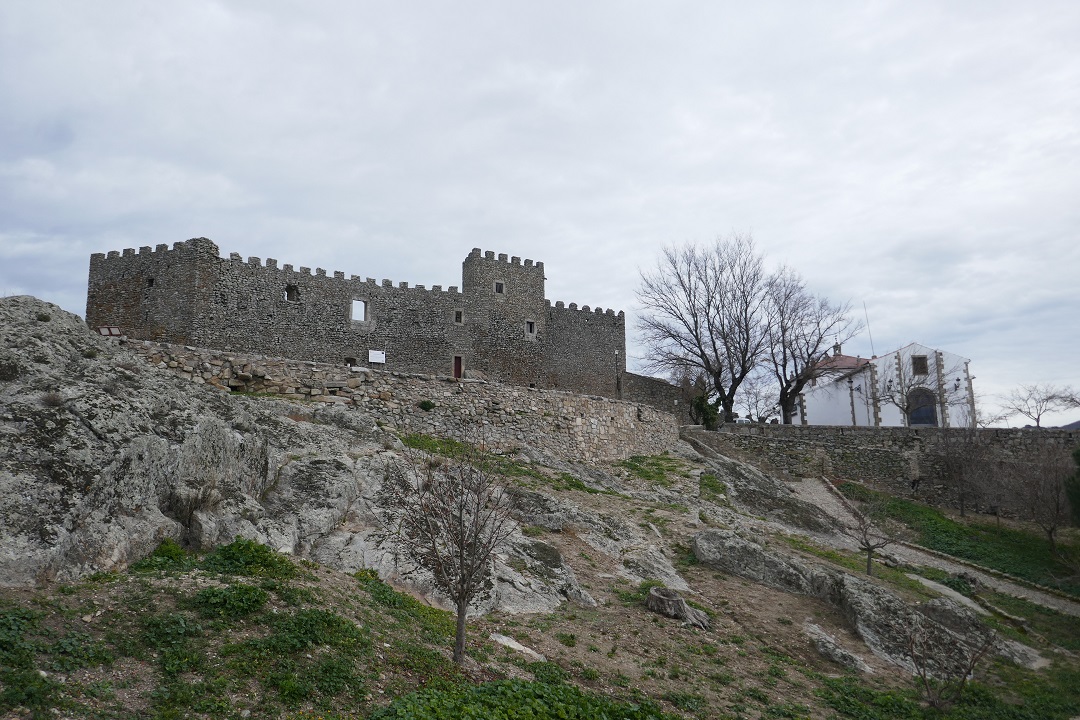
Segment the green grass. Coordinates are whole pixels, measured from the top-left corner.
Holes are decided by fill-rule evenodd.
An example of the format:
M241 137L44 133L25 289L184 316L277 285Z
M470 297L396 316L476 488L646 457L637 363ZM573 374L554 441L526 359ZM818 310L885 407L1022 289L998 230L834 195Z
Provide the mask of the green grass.
M531 477L535 479L547 480L546 476L529 463L503 457L485 452L471 444L447 438L441 438L419 433L409 433L400 438L406 447L428 453L466 462L474 465L482 471L506 477Z
M633 456L616 464L628 470L635 476L648 482L665 487L673 487L674 481L670 475L681 477L690 477L683 462L665 454L656 456Z
M906 525L916 534L916 541L925 547L1021 578L1080 596L1080 583L1075 579L1068 579L1072 573L1053 553L1044 535L1020 529L975 521L963 522L948 517L939 510L904 499L890 497L853 483L844 483L839 486L840 491L852 499L864 501L880 497L884 502L884 511L888 518ZM1080 552L1080 547L1059 542L1064 549Z
M985 590L981 595L992 606L1010 614L1024 619L1033 634L1044 639L1048 644L1059 647L1074 653L1080 653L1080 619L1012 596ZM1014 628L1010 624L999 621L996 626L999 630L1023 642L1031 644L1035 638Z
M492 682L474 686L459 686L443 689L432 689L407 695L396 700L388 707L374 713L370 720L446 720L450 718L490 718L494 720L592 720L597 717L612 720L660 720L667 717L656 705L648 701L623 702L593 695L567 684L508 680Z
M567 647L575 647L577 644L577 636L573 633L557 633L556 638L561 644Z
M837 678L821 678L824 686L816 693L827 706L839 713L839 717L864 720L1068 720L1080 713L1080 671L1058 665L1039 673L1022 670L1013 666L994 666L994 686L976 682L969 685L956 704L943 713L924 706L914 688L886 689L876 687L863 677L848 675Z
M725 483L716 476L710 473L701 473L699 481L700 492L702 499L714 502L720 502L726 504L727 500L728 489Z
M237 537L235 541L227 545L221 546L203 558L200 565L203 569L227 575L281 579L296 578L300 573L299 569L286 557L257 542Z
M564 472L550 482L552 489L559 491L575 490L591 494L619 495L618 493L604 489L598 489L587 485L575 476Z
M374 570L366 569L353 574L360 586L364 588L374 602L387 610L391 616L404 621L412 621L419 625L423 637L431 642L441 642L456 635L456 621L453 613L426 605L410 595L399 592L380 580Z
M794 548L829 561L859 575L865 575L866 565L866 557L864 553L843 551L820 547L799 536L784 535L779 538ZM938 597L939 593L934 592L919 582L907 576L906 572L880 564L875 562L873 569L874 577L881 579L896 587L927 599Z
M199 591L190 601L190 605L204 617L218 617L237 618L246 616L258 611L265 605L269 597L268 593L262 588L240 583L225 587L217 588L205 588Z
M166 572L180 572L188 570L195 566L196 558L188 553L172 539L165 538L149 556L138 561L131 566L131 571L139 573Z
M1080 714L1080 677L1074 659L1059 659L1055 667L1036 673L1004 665L990 665L985 684L976 684L957 707L942 717L923 711L914 689L888 689L873 677L828 679L811 671L782 644L767 644L752 635L706 634L684 646L653 647L652 700L633 688L638 679L573 660L600 650L586 626L569 625L577 613L561 611L528 622L561 643L559 663L504 659L531 673L532 680L472 684L447 658L455 618L385 584L371 571L317 582L286 557L280 557L299 574L293 579L264 576L285 573L262 546L233 543L230 551L215 554L231 571L194 567L181 576L163 571L163 562L154 561L153 573L116 574L76 583L34 601L0 604L0 715L39 718L65 717L132 718L131 698L141 698L143 717L237 718L246 709L253 718L352 720L373 717L585 718L661 718L660 701L684 716L709 717L725 714L767 718L945 718L1013 720L1069 718ZM996 606L1027 619L1033 634L1071 651L1080 653L1080 622L1020 601L988 595ZM799 680L821 690L811 710L783 697L782 690ZM640 604L655 581L615 588L622 602ZM486 667L495 653L479 635L470 638L469 655ZM616 697L599 697L571 684L583 680ZM744 670L740 656L766 661L751 672ZM180 567L192 564L189 555L165 550ZM93 607L105 611L89 624L80 619ZM83 667L93 677L83 682Z
M616 586L612 589L614 594L626 605L638 605L643 604L651 588L656 587L665 587L663 582L656 580L645 580L636 588L632 590L626 590Z

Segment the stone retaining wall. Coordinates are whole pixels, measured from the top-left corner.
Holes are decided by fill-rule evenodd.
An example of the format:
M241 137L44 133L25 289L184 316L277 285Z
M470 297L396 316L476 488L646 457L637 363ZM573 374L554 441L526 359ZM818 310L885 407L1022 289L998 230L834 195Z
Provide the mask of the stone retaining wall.
M900 495L914 494L926 502L955 507L959 501L944 472L944 461L951 443L961 442L968 430L929 428L866 428L831 426L729 425L711 433L695 426L682 429L683 433L723 454L751 462L780 476L822 476L834 479L856 481ZM1004 463L1018 463L1048 449L1069 453L1080 444L1080 431L1034 429L989 429L975 431L974 440L988 447L991 467ZM996 491L992 494L976 486L966 501L967 506L986 511L995 506L1005 514L1018 514L1016 493Z
M481 422L486 444L496 452L528 447L557 456L590 462L622 460L632 455L655 455L671 448L678 439L677 418L647 405L551 390L542 390L475 380L378 371L362 368L239 354L130 339L125 344L157 367L170 370L195 383L208 384L231 392L272 394L291 399L334 404L364 409L405 431L453 438L467 419Z

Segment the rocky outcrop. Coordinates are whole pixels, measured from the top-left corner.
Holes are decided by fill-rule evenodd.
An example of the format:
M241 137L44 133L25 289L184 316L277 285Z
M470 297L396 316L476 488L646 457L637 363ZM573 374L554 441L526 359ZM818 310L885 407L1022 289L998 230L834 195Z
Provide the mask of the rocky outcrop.
M818 625L808 622L803 627L804 632L820 655L848 669L867 674L873 673L873 669L860 657L844 648L836 639Z
M428 575L384 543L373 509L387 464L398 460L402 443L365 411L331 404L232 395L155 368L116 344L89 331L79 318L31 297L0 298L0 584L26 587L49 581L71 581L95 572L119 569L142 557L167 536L203 550L239 535L346 570L370 568L438 601ZM586 605L595 604L555 548L517 533L494 560L491 587L477 599L474 610L549 611L568 600Z
M944 675L961 671L964 657L978 651L986 640L988 631L970 612L947 598L940 598L920 606L912 606L891 591L869 580L769 549L732 531L706 530L693 537L692 551L699 562L728 573L760 582L783 591L813 596L827 602L840 610L874 655L914 672L916 662L929 667L931 674ZM1005 645L996 642L995 647L1002 655L1017 660L1019 653L1015 650L1004 650Z
M721 455L701 439L715 434L695 432L684 427L681 437L707 461L708 468L705 472L714 475L727 491L722 499L744 514L755 516L813 533L830 534L834 533L834 522L826 513L816 506L799 499L785 483L744 462Z
M690 588L664 554L655 535L646 534L643 529L613 514L603 514L580 506L566 500L541 493L517 488L513 495L514 516L521 524L540 527L553 532L573 532L593 549L620 561L619 575L635 583L647 580L660 580L666 587L684 591Z
M645 604L648 609L664 616L683 620L686 625L697 627L703 630L708 630L711 625L708 615L704 612L692 607L675 591L669 588L657 587L651 587L645 599Z

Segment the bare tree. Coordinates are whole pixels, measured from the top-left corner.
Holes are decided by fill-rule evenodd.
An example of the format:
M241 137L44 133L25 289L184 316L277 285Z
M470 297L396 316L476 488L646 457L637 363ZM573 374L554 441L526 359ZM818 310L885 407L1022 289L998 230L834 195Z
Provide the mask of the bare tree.
M882 499L874 499L865 505L860 512L854 513L854 521L852 525L840 525L840 532L855 541L861 551L866 554L866 575L872 576L873 559L876 552L897 541L894 536L882 529L886 518L886 501Z
M955 494L961 516L965 516L968 504L981 489L989 489L986 480L992 473L989 450L986 444L980 440L978 428L970 427L946 428L941 431L942 465L944 479L952 488Z
M1041 449L1030 458L1009 464L1016 488L1028 519L1040 527L1047 537L1052 552L1057 553L1057 532L1070 518L1070 508L1066 485L1076 468L1064 450L1046 447Z
M914 668L914 678L923 696L929 705L939 711L945 711L961 697L968 681L972 678L978 664L998 647L998 637L987 627L969 641L951 636L942 637L942 631L933 632L929 620L913 612L906 631L906 652Z
M778 404L784 424L791 424L799 394L810 381L835 371L826 363L821 362L826 356L829 345L845 343L861 329L861 323L850 318L850 306L846 304L833 304L827 297L811 294L800 274L787 267L782 267L769 279L767 290L769 317L765 361L779 388Z
M749 235L734 234L727 240L719 239L710 247L703 249L692 246L665 249L654 272L643 272L638 297L643 307L642 338L647 349L647 367L668 372L687 366L700 370L708 380L710 396L716 397L723 409L725 420L732 420L736 391L762 357L767 340L767 279L762 258Z
M464 656L467 611L469 603L488 580L493 552L513 532L509 496L484 467L482 452L462 443L447 463L436 457L425 460L415 454L408 454L401 463L388 465L380 495L380 519L392 540L421 566L432 573L436 587L448 595L455 606L457 623L453 660L460 665Z
M1023 385L1013 390L1002 398L1002 407L1006 417L1021 415L1033 421L1036 427L1041 427L1041 419L1045 414L1080 407L1080 393L1068 386L1061 387L1050 384Z
M769 418L774 417L778 410L775 393L769 376L762 372L753 372L745 378L736 395L736 405L741 412L745 411L747 417L760 422L764 422Z

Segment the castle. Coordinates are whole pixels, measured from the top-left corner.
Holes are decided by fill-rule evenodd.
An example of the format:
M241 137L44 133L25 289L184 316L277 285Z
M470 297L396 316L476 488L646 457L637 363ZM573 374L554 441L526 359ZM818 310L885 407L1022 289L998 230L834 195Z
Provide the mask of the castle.
M371 365L380 369L466 378L475 377L522 386L562 390L647 403L678 415L682 413L677 389L664 381L626 372L625 313L546 300L544 263L473 249L463 262L461 287L423 286L334 273L289 265L233 253L225 260L211 239L197 238L173 244L92 254L90 263L86 318L91 327L114 326L132 338L336 364Z

